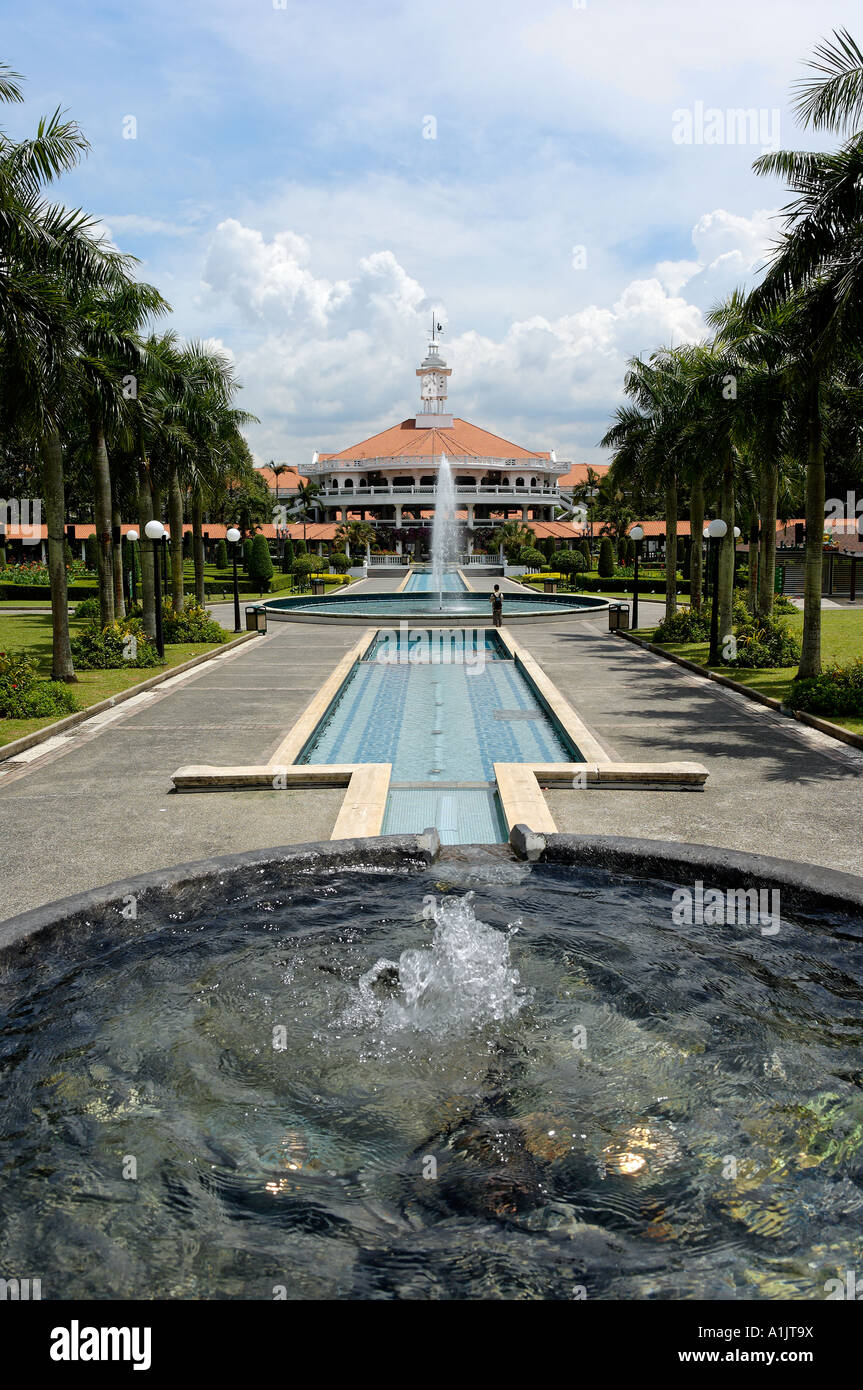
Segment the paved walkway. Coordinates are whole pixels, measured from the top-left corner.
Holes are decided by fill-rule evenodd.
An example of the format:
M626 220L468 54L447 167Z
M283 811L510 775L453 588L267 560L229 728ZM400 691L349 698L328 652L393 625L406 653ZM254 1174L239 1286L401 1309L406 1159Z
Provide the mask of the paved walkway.
M357 641L358 627L332 621L325 624L272 623L268 634L85 723L58 741L29 750L21 761L0 763L1 871L4 917L61 896L149 870L216 854L329 837L344 793L339 789L172 794L170 774L184 762L231 764L265 762L339 659ZM528 647L611 754L633 760L693 759L705 763L711 775L704 793L625 791L550 791L547 798L561 830L626 834L727 846L862 872L863 754L694 676L608 633L604 614L517 626L517 640Z

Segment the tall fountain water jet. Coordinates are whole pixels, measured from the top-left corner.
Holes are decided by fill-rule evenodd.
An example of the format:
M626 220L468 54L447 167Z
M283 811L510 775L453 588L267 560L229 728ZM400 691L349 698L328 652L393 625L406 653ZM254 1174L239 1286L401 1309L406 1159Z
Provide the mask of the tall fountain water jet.
M456 499L454 481L449 461L445 453L440 460L437 477L436 500L431 543L433 587L438 591L439 605L443 609L443 577L447 564L455 562L458 539L458 527L456 515Z

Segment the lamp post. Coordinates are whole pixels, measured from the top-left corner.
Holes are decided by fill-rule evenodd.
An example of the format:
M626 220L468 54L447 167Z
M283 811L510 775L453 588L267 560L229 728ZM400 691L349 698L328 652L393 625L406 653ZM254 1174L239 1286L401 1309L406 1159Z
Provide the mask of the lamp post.
M709 545L709 558L712 562L712 583L711 588L712 596L710 638L708 665L719 665L718 590L718 560L720 544L727 532L727 523L719 517L710 522L708 527Z
M136 529L132 528L126 533L126 538L129 543L131 548L129 582L130 603L134 604L136 600L135 566L136 562L135 544L139 539L139 534Z
M643 527L636 525L630 529L630 535L635 544L634 563L633 590L632 625L633 629L637 629L639 624L638 619L639 611L638 607L639 595L638 585L639 581L639 563L641 547L644 535Z
M703 596L705 601L710 598L710 590L709 555L710 555L709 544L709 533L708 526L705 526L702 533L705 553Z
M157 651L160 659L164 659L162 592L160 560L158 548L159 543L164 541L166 533L165 528L160 521L154 519L147 522L145 528L145 535L151 541L153 548L154 586L156 641Z
M233 590L234 602L235 632L241 632L237 565L238 551L242 533L235 527L227 529L226 538L232 547L233 575Z

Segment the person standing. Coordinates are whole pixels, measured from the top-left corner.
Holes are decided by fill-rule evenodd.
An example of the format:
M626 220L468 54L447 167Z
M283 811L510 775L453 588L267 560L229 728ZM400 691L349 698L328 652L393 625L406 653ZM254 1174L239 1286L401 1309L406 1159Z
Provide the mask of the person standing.
M502 621L502 594L499 585L495 584L490 597L491 603L493 620L495 627L500 628Z

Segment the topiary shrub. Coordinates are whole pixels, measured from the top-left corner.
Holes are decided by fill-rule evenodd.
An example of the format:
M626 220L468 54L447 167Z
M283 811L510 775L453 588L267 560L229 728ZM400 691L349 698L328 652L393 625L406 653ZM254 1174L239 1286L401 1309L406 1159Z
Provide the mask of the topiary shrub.
M592 557L589 542L587 538L583 538L578 544L577 549L584 555L585 561L585 570L589 572L592 562Z
M800 659L801 651L799 642L781 620L764 617L754 618L747 614L747 620L738 624L734 629L736 653L726 664L736 668L756 669L779 668L793 665Z
M527 567L532 570L539 570L543 564L545 558L540 550L529 546L523 546L519 552L518 559L518 563Z
M300 554L295 557L292 572L296 587L306 587L311 573L316 572L318 561L307 554Z
M242 563L244 571L248 574L250 567L253 541L253 537L246 537L242 543Z
M555 562L558 571L562 574L572 575L585 572L588 563L582 551L578 550L561 550L555 553Z
M163 605L163 635L165 643L198 643L213 642L220 643L226 640L227 635L225 631L210 615L207 609L200 605L192 595L185 602L181 610L176 610L170 598Z
M846 666L832 665L814 677L793 680L785 702L790 708L828 717L833 716L863 716L863 660L859 659Z
M329 564L331 569L337 573L344 574L350 566L351 562L348 556L343 552L335 552L329 556Z
M613 544L610 537L602 537L599 556L598 571L599 577L606 579L613 578L615 573L615 566Z
M216 568L222 570L227 569L229 565L229 561L227 545L225 539L219 539L216 546L215 555L215 564Z
M293 563L295 556L294 546L289 536L284 541L284 546L282 558L282 573L288 575L292 573Z
M76 666L81 670L96 669L145 668L159 665L160 661L156 647L144 632L140 618L125 618L103 628L96 622L90 624L77 636L71 639L72 656Z
M680 643L701 642L709 639L709 619L703 614L699 614L688 608L681 608L661 623L655 630L653 640L658 643Z
M96 534L92 533L85 538L84 546L85 558L85 563L88 570L96 571L98 564L98 544Z
M24 719L30 718L60 717L77 711L78 705L71 688L66 683L42 680L39 675L36 663L24 654L0 652L0 718Z
M260 584L262 592L267 592L274 570L267 540L263 533L258 533L253 537L248 568L249 577Z

